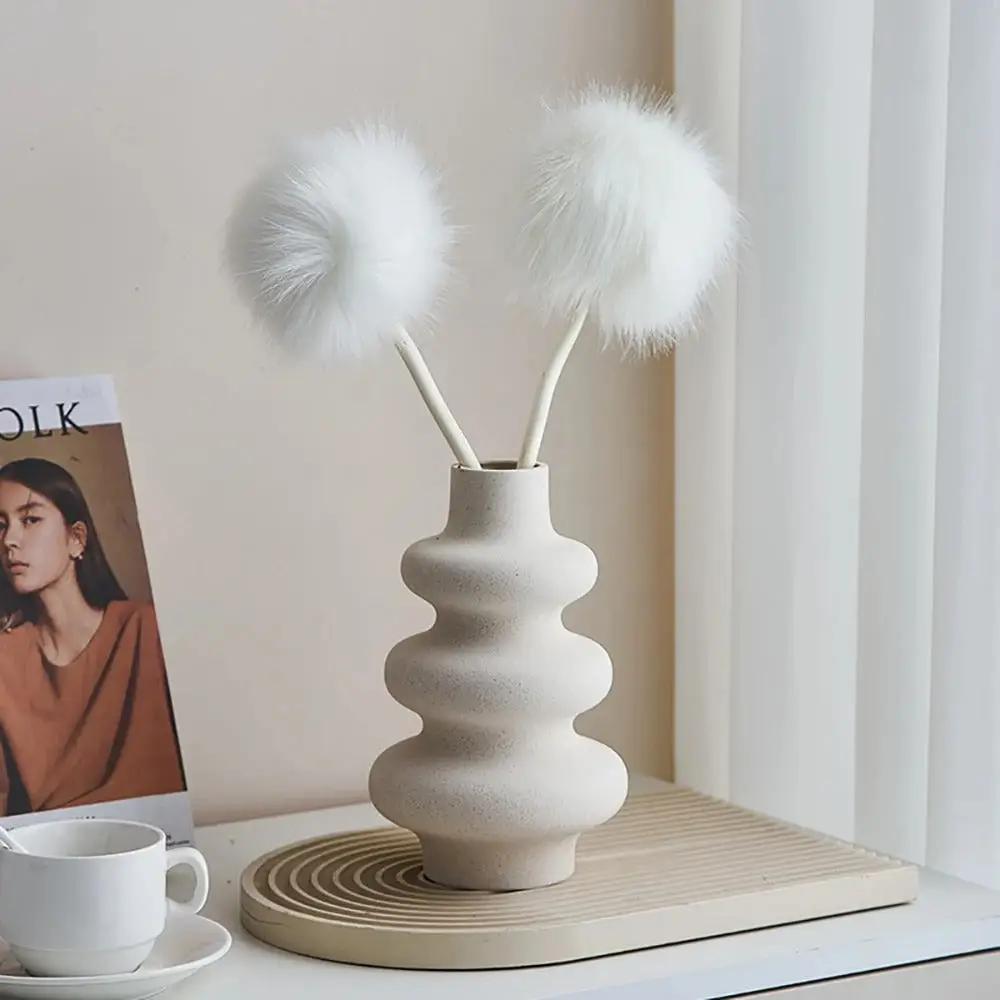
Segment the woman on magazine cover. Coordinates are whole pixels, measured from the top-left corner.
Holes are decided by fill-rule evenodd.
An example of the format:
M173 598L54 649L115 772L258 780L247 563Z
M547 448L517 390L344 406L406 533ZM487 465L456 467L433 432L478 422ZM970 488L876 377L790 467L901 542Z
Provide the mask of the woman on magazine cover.
M185 787L153 605L128 600L104 554L86 501L75 479L57 463L28 457L0 467L0 816L180 791Z

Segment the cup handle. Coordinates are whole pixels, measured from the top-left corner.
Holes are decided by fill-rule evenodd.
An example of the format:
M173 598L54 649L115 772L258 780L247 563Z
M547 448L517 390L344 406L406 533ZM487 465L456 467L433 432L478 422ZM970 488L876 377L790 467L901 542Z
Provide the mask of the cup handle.
M166 871L180 865L188 865L195 873L195 887L191 898L186 901L178 901L168 897L167 902L171 912L183 914L196 914L202 909L207 900L209 889L209 876L207 864L203 855L193 847L180 846L168 849L166 856Z

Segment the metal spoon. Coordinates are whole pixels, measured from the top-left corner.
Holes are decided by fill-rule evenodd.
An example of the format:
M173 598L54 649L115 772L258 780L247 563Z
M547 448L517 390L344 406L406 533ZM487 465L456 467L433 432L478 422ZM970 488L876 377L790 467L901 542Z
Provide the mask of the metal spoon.
M0 843L7 849L19 853L29 853L4 827L0 826Z

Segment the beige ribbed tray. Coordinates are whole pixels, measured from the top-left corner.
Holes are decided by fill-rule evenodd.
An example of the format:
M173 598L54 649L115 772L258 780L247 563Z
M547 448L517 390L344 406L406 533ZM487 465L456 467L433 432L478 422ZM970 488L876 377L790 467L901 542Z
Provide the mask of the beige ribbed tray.
M550 964L907 902L917 895L917 868L678 787L665 791L630 798L615 819L580 838L577 873L564 884L509 893L470 892L439 887L423 878L416 836L395 827L310 840L278 849L254 862L242 873L241 920L251 934L282 949L320 958L377 966L434 969L481 969Z

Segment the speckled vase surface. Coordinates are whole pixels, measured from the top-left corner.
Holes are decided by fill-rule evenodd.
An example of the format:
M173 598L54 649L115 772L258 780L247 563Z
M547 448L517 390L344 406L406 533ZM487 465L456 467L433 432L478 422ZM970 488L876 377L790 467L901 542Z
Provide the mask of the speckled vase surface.
M562 623L562 609L591 590L598 576L595 556L585 545L557 534L550 521L548 467L518 470L509 463L492 463L479 470L452 468L449 518L442 534L414 543L403 556L402 577L409 589L432 604L438 613L433 627L394 646L386 661L386 685L394 698L423 717L423 732L388 749L373 764L368 782L372 800L382 815L419 835L427 877L440 884L467 889L510 890L538 887L565 880L573 874L578 834L613 817L628 792L626 768L613 749L575 732L573 718L600 702L611 688L612 670L607 652L593 640L568 630Z

